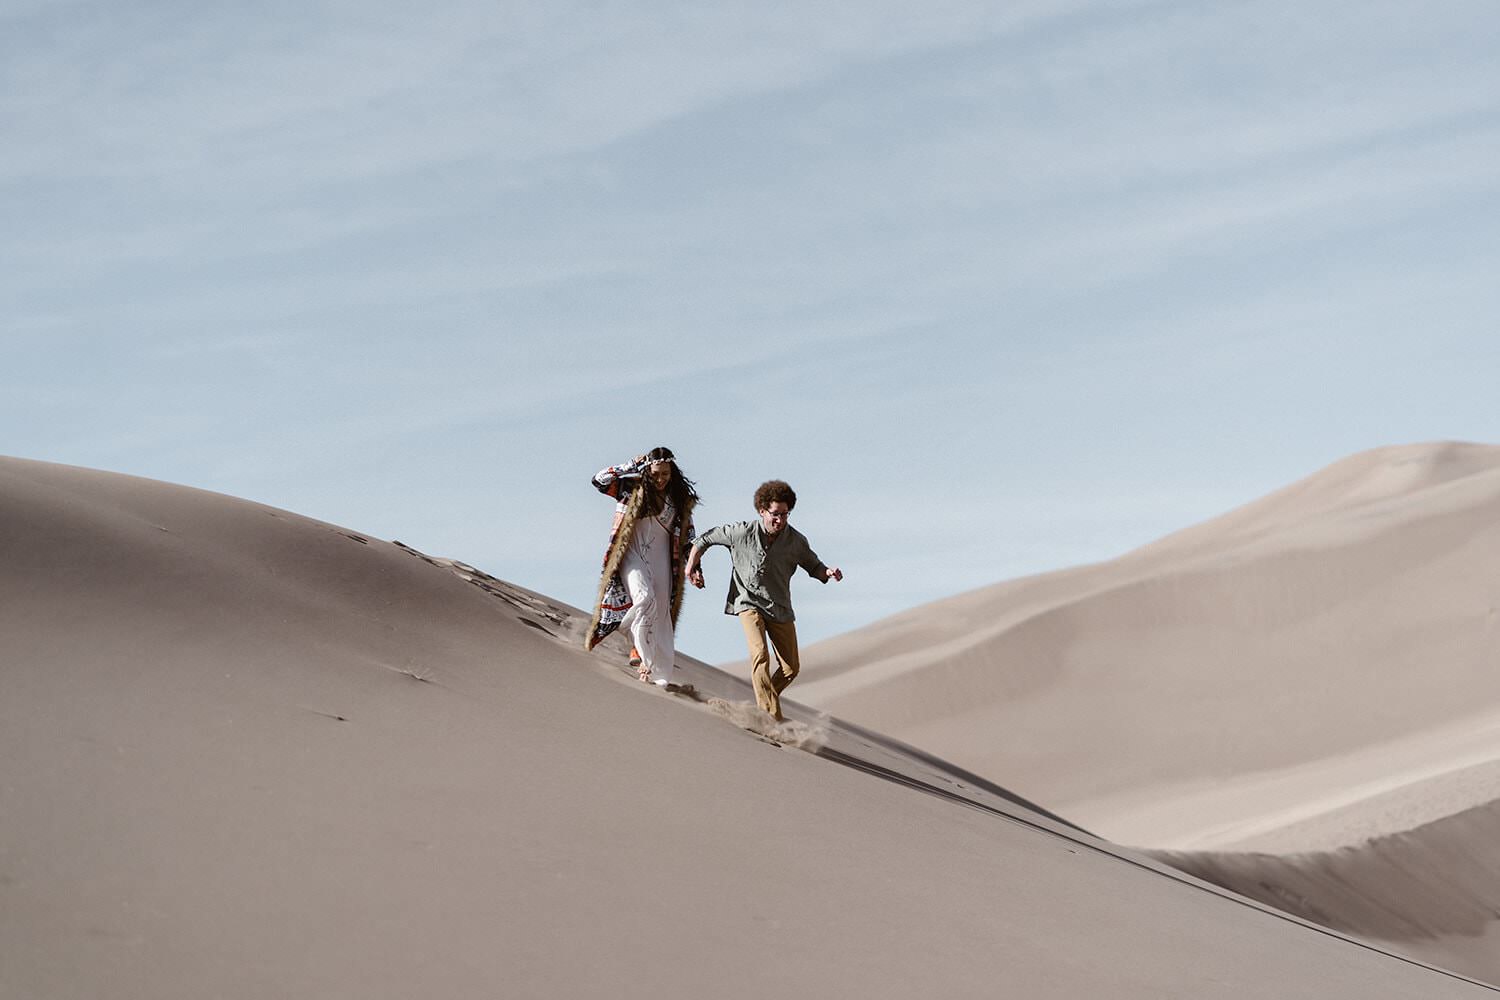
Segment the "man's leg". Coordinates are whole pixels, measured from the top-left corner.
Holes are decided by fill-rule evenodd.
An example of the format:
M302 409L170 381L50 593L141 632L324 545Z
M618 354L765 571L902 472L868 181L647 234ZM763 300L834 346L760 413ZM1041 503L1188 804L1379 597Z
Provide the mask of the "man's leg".
M766 640L766 622L758 611L748 610L738 613L746 637L750 660L752 685L758 706L776 718L781 719L779 698L770 673L770 653Z
M781 623L767 620L765 624L776 654L780 662L780 668L771 678L772 684L778 695L797 677L800 669L797 636L794 622Z

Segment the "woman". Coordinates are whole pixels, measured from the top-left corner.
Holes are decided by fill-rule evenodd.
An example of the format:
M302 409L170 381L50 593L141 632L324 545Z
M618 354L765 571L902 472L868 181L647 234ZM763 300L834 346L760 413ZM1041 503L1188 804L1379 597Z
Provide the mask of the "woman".
M598 599L585 641L585 649L591 649L623 624L628 628L639 656L638 676L642 680L674 689L675 628L684 594L683 560L694 539L692 512L698 498L692 482L683 476L670 449L660 447L623 465L607 467L594 477L593 486L618 502L605 558Z

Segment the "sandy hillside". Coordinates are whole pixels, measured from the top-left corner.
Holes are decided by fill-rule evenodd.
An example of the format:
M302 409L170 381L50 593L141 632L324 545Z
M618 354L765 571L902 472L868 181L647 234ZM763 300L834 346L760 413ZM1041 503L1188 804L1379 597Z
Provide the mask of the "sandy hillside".
M587 656L578 647L579 613L519 587L344 529L219 495L78 469L3 458L0 462L0 634L4 650L0 740L0 995L7 998L184 997L762 997L771 995L1264 998L1481 997L1495 992L1232 897L1033 812L1005 792L882 738L793 710L791 723L758 733L741 684L691 663L703 701L661 694L629 679L618 647Z
M1482 824L1500 783L1500 447L1445 443L1385 448L1353 456L1261 500L1110 562L998 585L910 611L808 649L799 699L912 743L999 782L1112 840L1181 852L1213 852L1214 859L1184 866L1217 877L1236 869L1241 889L1259 882L1257 862L1223 854L1299 855L1307 870L1388 884L1393 862L1444 884L1460 868L1497 871L1489 847L1500 828ZM1380 905L1289 889L1310 916L1366 933L1439 940L1443 955L1485 932L1470 901L1425 899L1415 920L1403 923ZM1491 877L1479 909L1500 913L1500 877ZM1500 979L1500 958L1490 958L1484 973Z

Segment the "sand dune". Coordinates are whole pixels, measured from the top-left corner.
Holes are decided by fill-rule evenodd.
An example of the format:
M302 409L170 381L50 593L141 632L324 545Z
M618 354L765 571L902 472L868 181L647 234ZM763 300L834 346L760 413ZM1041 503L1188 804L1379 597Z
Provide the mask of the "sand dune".
M146 997L891 996L1391 998L1489 996L1495 991L1320 930L1093 839L999 788L890 740L793 706L788 729L743 714L744 685L692 661L686 667L703 700L669 696L632 681L617 648L582 654L578 611L454 562L252 503L150 481L0 458L0 633L5 649L0 735L0 996L23 998Z
M1500 827L1500 802L1493 802L1399 833L1374 838L1359 845L1329 851L1276 854L1253 852L1151 852L1157 857L1204 878L1342 931L1390 941L1425 940L1445 945L1476 940L1494 929L1494 900L1500 897L1500 842L1493 836Z
M811 676L798 692L803 700L923 746L981 774L1003 773L1021 791L1109 837L1121 834L1114 822L1153 803L1180 800L1187 789L1284 774L1283 802L1312 801L1351 784L1349 772L1325 782L1292 769L1454 729L1489 731L1487 713L1500 691L1495 624L1500 612L1500 579L1490 570L1500 553L1500 448L1451 445L1385 449L1357 456L1278 494L1109 563L1003 584L913 610L810 648ZM1227 802L1194 815L1138 824L1123 839L1181 847L1237 818ZM1475 751L1500 750L1500 740L1475 738L1462 751L1466 766ZM1369 774L1388 774L1389 760L1371 759Z
M1264 879L1303 901L1296 909L1336 926L1400 931L1434 956L1432 935L1493 933L1472 923L1467 901L1452 899L1456 929L1431 915L1443 907L1430 898L1414 924L1395 908L1377 922L1347 897L1320 895L1319 876L1337 856L1340 878L1378 882L1382 869L1369 861L1395 842L1420 871L1441 882L1466 867L1490 864L1488 846L1465 838L1500 834L1487 807L1500 793L1500 574L1500 447L1446 443L1386 448L1354 456L1266 498L1110 562L999 585L926 606L808 649L801 699L890 734L998 781L1113 840L1161 849L1176 863L1242 888ZM1263 862L1270 852L1289 857L1304 879ZM1500 882L1484 888L1490 913L1500 912ZM1500 980L1500 958L1467 969Z

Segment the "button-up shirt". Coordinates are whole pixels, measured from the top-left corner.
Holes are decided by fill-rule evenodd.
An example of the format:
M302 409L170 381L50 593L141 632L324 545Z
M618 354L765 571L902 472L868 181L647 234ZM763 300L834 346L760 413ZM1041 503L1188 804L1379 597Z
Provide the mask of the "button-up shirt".
M697 537L695 544L703 550L718 544L730 548L732 571L725 610L726 614L736 615L745 610L756 610L778 623L795 621L790 596L790 579L799 566L820 582L826 583L826 566L811 549L806 538L789 524L784 526L773 543L757 520L713 527Z

